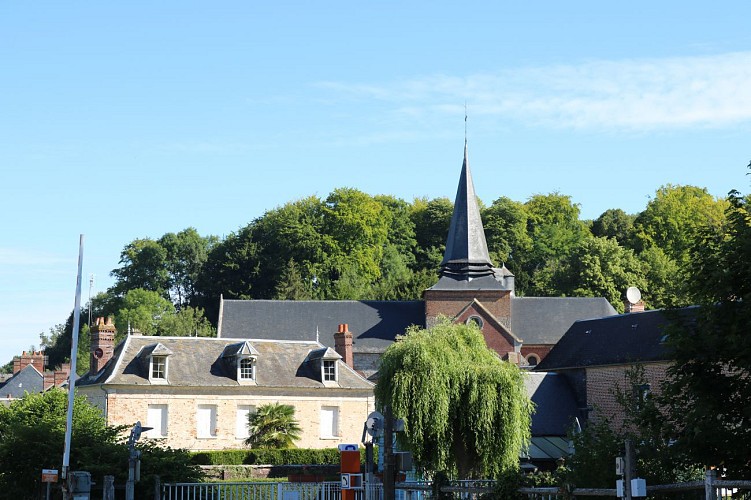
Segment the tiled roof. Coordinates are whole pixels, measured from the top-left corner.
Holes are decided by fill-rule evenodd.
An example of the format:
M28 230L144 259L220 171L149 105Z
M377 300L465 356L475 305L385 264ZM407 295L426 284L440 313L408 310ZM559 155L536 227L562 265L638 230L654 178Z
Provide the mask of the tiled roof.
M531 431L533 436L567 436L574 424L574 420L579 414L574 394L564 377L553 373L541 373L529 372L524 375L527 392L535 406L536 410L532 417Z
M7 380L4 384L0 385L0 397L5 398L22 398L26 392L30 393L39 393L43 391L44 383L44 376L32 365L28 365L22 369Z
M536 371L546 371L609 365L615 365L642 362L664 361L670 358L665 342L667 326L672 323L692 320L694 308L668 311L658 310L618 315L604 318L576 322L572 326L537 367Z
M321 342L325 344L333 343L333 336L339 324L346 323L353 334L353 352L382 352L411 325L425 326L424 301L294 301L272 300L222 300L219 337L300 340L310 341L316 339L316 328Z
M549 345L557 343L575 321L612 316L617 312L605 298L591 298L571 297L567 298L549 297L513 297L511 303L511 329L526 345L545 344Z
M167 378L168 386L211 387L232 387L241 385L236 379L236 369L226 355L228 346L236 351L246 340L221 338L129 336L116 348L114 356L99 374L84 376L76 385L106 384L149 385L148 356L158 345L162 353L169 351ZM248 339L256 353L256 386L260 388L324 388L319 369L308 357L310 352L326 348L316 341L272 341L260 339ZM339 388L371 390L373 385L339 360ZM331 387L330 382L324 387Z

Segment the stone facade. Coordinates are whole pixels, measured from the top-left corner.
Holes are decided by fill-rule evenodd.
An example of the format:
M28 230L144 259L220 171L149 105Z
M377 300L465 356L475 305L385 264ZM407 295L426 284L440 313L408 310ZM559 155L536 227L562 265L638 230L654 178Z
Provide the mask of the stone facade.
M292 405L296 409L295 416L302 430L302 438L295 444L302 448L331 448L343 443L360 443L364 421L374 409L374 397L366 391L358 396L349 395L343 397L310 394L299 391L286 391L274 394L254 395L231 390L215 391L202 388L151 387L147 393L133 388L109 389L106 402L101 390L93 387L83 387L78 390L85 394L91 402L102 409L109 425L133 425L139 420L143 426L153 426L149 421L149 405L166 405L167 411L166 437L161 438L145 432L144 437L162 439L165 444L175 448L184 448L192 451L243 448L246 434L239 434L238 419L246 414L248 409L255 409L264 404L277 403ZM198 410L199 406L215 408L214 433L210 436L199 436ZM326 429L322 429L322 408L336 411L335 435L329 435Z

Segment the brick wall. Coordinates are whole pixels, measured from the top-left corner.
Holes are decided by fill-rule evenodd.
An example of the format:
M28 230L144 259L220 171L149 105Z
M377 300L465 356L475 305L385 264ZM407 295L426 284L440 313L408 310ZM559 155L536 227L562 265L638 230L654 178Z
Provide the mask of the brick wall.
M620 428L623 423L623 410L616 398L616 390L632 392L632 387L627 387L628 383L627 373L632 367L628 365L590 368L586 369L586 387L587 403L593 409L589 417L594 421L606 417L611 419L614 428ZM669 363L665 362L643 364L645 380L650 384L652 393L657 394L660 390L660 386L666 377L666 373Z
M426 323L428 327L432 326L439 315L453 317L460 313L469 303L476 299L500 322L505 326L510 327L511 307L511 292L499 290L469 290L465 291L459 290L425 290L424 295L426 314Z

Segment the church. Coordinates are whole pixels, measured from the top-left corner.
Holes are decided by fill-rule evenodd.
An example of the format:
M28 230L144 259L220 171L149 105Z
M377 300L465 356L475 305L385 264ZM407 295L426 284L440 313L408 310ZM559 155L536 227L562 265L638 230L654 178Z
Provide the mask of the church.
M481 330L487 344L504 359L523 367L534 367L541 361L575 321L615 315L616 311L605 298L516 297L514 291L514 274L504 266L494 267L490 259L468 159L467 143L465 139L464 155L446 247L437 282L423 293L423 301L315 301L253 300L226 300L221 297L218 325L218 338L245 338L307 341L318 340L327 345L333 334L335 350L348 365L372 381L376 378L380 354L411 326L430 327L441 314L457 322L475 322Z

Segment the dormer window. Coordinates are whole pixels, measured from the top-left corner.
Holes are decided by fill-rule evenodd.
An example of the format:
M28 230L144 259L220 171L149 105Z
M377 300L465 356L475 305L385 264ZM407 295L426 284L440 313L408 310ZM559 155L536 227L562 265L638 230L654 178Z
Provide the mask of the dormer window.
M337 369L336 360L323 359L322 364L322 377L324 382L337 382Z
M255 358L249 357L245 358L239 358L239 366L238 375L240 380L255 380Z
M230 344L225 347L222 357L231 376L240 384L256 384L256 369L258 352L249 341L239 343Z
M167 384L169 379L169 357L173 352L161 343L158 343L145 348L141 355L148 364L148 377L150 382L154 384Z
M161 379L166 380L167 368L167 356L152 356L151 361L151 379Z

